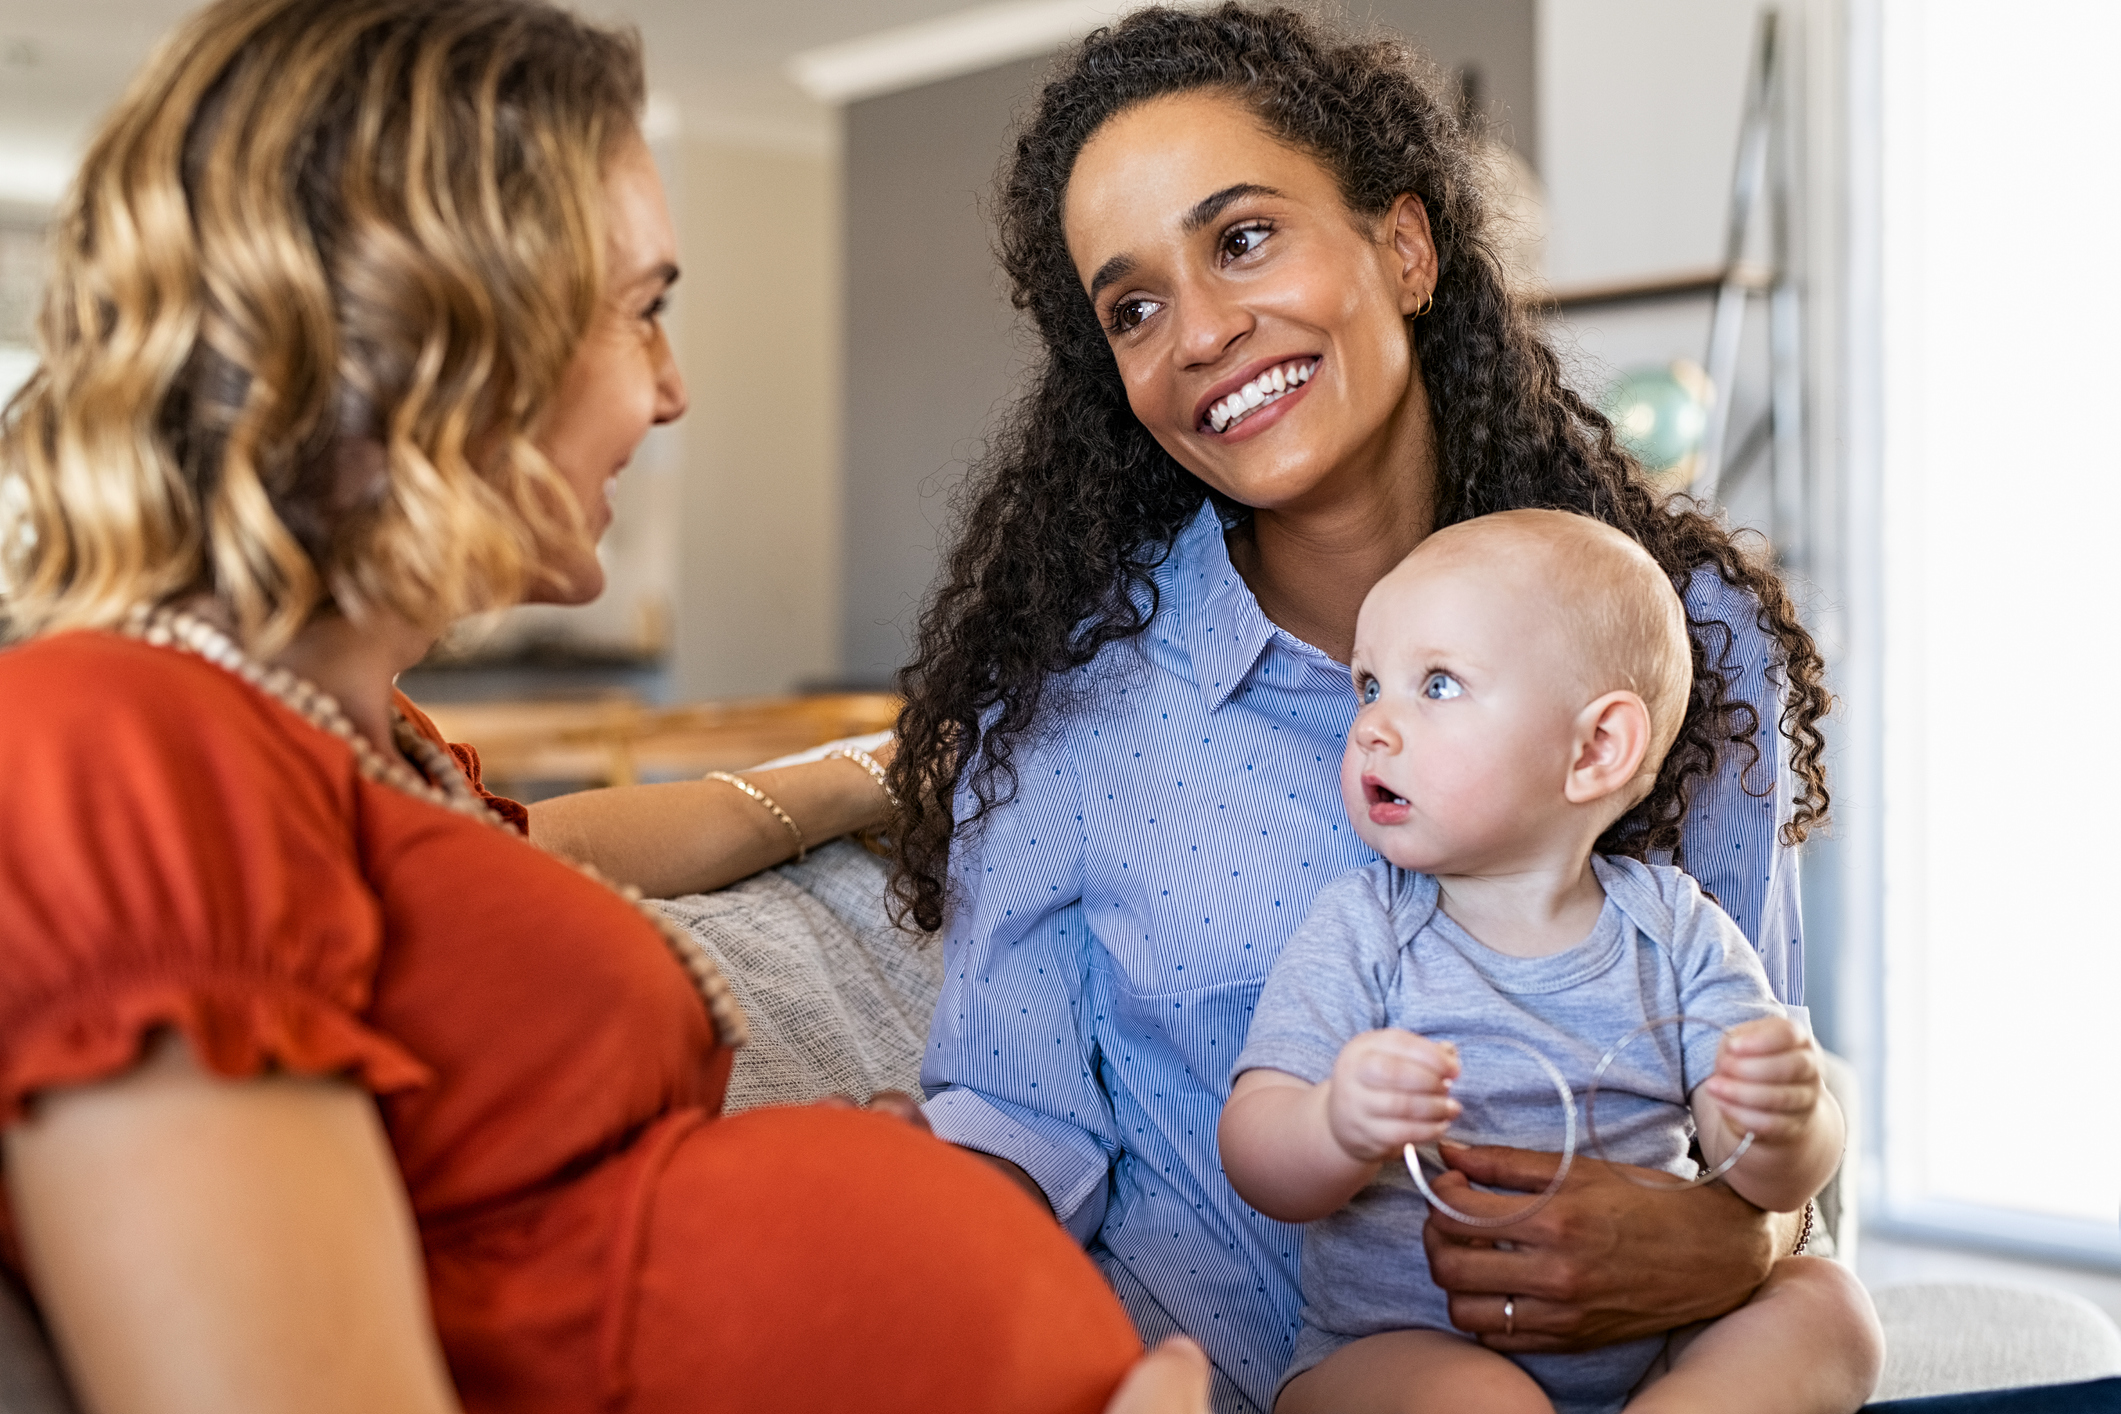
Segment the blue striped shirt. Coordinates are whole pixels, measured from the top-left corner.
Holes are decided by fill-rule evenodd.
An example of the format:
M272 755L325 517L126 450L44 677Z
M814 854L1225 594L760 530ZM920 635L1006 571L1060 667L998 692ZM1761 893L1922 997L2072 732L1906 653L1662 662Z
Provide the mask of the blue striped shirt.
M1220 1170L1215 1133L1231 1070L1268 971L1323 884L1376 858L1348 823L1339 792L1338 763L1357 707L1347 668L1271 624L1230 562L1212 504L1182 532L1156 575L1160 608L1148 628L1057 685L1056 708L1017 752L1018 794L952 850L945 981L923 1070L928 1114L939 1136L1020 1164L1105 1271L1147 1339L1182 1329L1201 1342L1216 1365L1219 1410L1266 1409L1297 1330L1299 1228L1261 1217L1238 1199ZM1761 759L1741 784L1742 751L1698 790L1682 832L1688 866L1754 941L1779 999L1801 1003L1803 987L1796 856L1776 841L1791 804L1786 754L1776 746L1779 693L1753 600L1704 569L1686 597L1691 616L1730 624L1733 639L1722 663L1761 715Z

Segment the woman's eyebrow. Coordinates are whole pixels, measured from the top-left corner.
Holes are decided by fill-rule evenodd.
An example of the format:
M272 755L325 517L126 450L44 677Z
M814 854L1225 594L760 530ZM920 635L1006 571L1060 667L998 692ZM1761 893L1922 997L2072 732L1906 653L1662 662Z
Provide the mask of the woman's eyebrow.
M679 280L680 272L676 264L666 261L659 261L642 268L636 273L616 279L611 287L613 294L622 298L631 298L633 292L650 288L659 292L666 291Z
M1127 277L1134 269L1136 263L1132 256L1123 254L1108 259L1093 276L1088 289L1088 297L1094 302L1102 289Z
M1276 189L1253 183L1237 183L1219 190L1200 201L1185 216L1181 224L1183 232L1188 235L1195 234L1211 222L1230 205L1244 198L1264 196L1279 197L1284 195Z

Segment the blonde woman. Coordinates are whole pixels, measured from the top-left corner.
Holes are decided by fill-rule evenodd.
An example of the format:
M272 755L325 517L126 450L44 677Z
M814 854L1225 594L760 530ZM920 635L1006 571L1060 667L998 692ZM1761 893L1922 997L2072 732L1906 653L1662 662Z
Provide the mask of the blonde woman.
M612 886L523 838L524 813L482 791L473 754L449 750L391 683L455 616L525 597L572 602L596 593L605 489L651 425L680 416L686 398L657 318L677 272L671 222L635 120L643 89L634 43L532 0L223 0L173 35L104 125L63 214L38 371L0 422L0 468L28 505L0 529L15 646L0 659L0 1264L35 1297L84 1404L99 1411L881 1409L1204 1410L1205 1363L1187 1346L1144 1359L1125 1316L1068 1238L1003 1179L899 1119L835 1107L716 1115L742 1018L715 972ZM553 829L638 880L674 890L735 878L791 852L760 804L718 786L610 798ZM805 835L822 839L877 817L876 785L843 761L760 780Z

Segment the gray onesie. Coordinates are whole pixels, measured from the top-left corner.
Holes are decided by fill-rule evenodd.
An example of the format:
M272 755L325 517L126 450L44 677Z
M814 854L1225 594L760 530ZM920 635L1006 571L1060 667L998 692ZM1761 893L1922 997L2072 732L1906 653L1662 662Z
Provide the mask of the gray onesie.
M1712 1073L1724 1026L1781 1013L1757 957L1736 925L1679 869L1593 855L1591 864L1607 898L1586 940L1555 956L1519 959L1485 948L1439 909L1437 882L1380 861L1326 885L1270 973L1234 1073L1268 1067L1314 1083L1327 1078L1344 1043L1364 1032L1389 1026L1460 1043L1463 1070L1453 1093L1464 1107L1451 1139L1559 1151L1565 1116L1553 1083L1530 1056L1478 1038L1503 1036L1528 1045L1557 1065L1578 1096L1578 1149L1587 1151L1579 1106L1599 1058L1637 1026L1675 1013L1705 1025L1661 1028L1628 1045L1601 1083L1596 1117L1605 1151L1614 1160L1690 1175L1688 1094ZM1401 1163L1393 1161L1341 1211L1306 1226L1301 1257L1302 1327L1284 1383L1356 1338L1401 1328L1452 1331L1444 1293L1430 1279L1421 1238L1427 1207ZM1656 1337L1577 1354L1513 1356L1565 1414L1618 1410L1664 1344Z

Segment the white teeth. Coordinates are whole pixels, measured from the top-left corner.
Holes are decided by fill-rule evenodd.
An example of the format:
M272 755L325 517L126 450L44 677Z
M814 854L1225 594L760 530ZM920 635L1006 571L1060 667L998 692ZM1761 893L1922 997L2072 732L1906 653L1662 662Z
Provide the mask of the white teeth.
M1316 363L1305 361L1273 367L1209 408L1207 420L1213 432L1222 432L1254 410L1278 399L1292 389L1309 381Z

